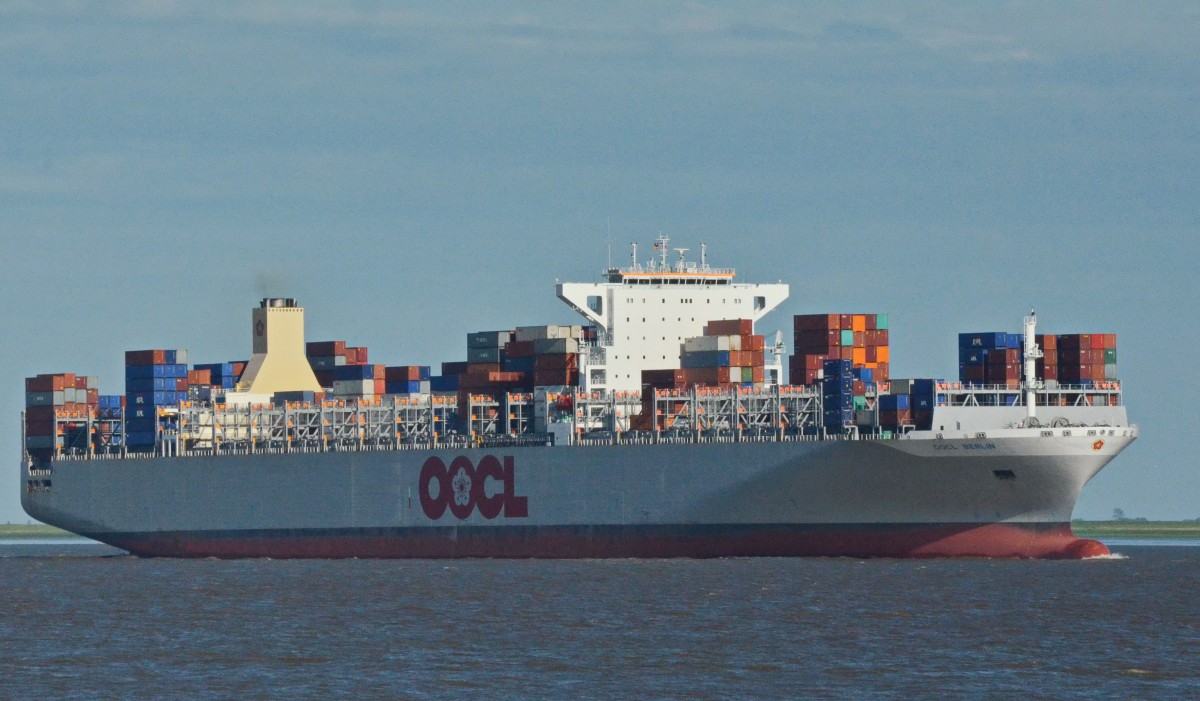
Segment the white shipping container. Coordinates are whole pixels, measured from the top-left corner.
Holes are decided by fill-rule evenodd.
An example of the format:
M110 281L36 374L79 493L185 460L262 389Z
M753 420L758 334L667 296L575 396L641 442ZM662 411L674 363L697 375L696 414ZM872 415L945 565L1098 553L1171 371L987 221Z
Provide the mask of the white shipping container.
M685 350L689 352L701 352L724 351L740 350L740 336L700 336L685 340L684 345Z

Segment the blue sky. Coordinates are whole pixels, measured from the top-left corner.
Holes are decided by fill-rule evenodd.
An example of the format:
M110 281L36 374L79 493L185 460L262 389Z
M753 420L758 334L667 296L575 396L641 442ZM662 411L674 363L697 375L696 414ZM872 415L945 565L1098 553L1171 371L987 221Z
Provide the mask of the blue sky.
M1116 332L1127 403L1144 436L1085 489L1075 516L1106 519L1114 508L1153 518L1200 518L1200 477L1190 442L1200 384L1200 310L1196 270L1200 200L1200 9L1186 3L627 3L570 5L463 3L8 3L0 11L0 252L6 333L0 336L0 413L12 418L0 446L13 471L0 485L0 521L23 521L16 475L23 376L56 370L99 375L106 394L122 391L122 350L143 347L188 347L195 362L243 358L249 354L249 310L263 294L295 296L308 308L308 337L369 345L373 361L423 364L463 358L467 331L573 319L553 293L554 280L591 280L605 264L607 231L616 256L664 231L683 247L708 243L711 263L734 266L745 281L789 281L793 296L759 330L788 329L791 314L832 311L889 312L894 376L955 376L957 332L1018 329L1025 310L1037 305L1044 332Z

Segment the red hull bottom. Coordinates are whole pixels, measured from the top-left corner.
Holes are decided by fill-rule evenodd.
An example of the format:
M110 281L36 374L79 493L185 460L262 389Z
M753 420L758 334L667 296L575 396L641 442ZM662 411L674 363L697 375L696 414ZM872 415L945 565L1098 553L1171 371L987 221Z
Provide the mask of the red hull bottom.
M1074 537L1068 523L1046 524L977 524L766 525L535 527L522 526L376 529L323 529L207 532L108 533L84 534L141 556L158 557L277 558L555 558L784 557L803 556L919 558L958 557L1076 559L1106 555L1110 551L1101 542Z

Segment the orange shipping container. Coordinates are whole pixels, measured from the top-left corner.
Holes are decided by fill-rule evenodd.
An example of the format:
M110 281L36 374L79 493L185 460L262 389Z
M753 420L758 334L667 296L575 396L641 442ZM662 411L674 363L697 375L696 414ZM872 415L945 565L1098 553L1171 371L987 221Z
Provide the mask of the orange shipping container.
M866 361L866 348L852 348L852 356L851 360L854 365L863 365Z
M890 362L890 351L889 346L885 345L877 346L876 354L877 362L884 363Z
M851 328L854 332L863 332L867 330L866 325L866 316L864 315L857 314L852 316Z

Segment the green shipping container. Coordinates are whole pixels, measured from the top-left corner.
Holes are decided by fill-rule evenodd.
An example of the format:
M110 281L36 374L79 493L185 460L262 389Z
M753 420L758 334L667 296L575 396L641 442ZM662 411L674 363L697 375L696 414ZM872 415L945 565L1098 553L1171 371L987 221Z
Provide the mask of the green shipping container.
M1111 349L1105 349L1105 364L1113 364L1117 363L1117 352L1115 348Z
M876 329L881 330L886 330L889 328L888 323L888 314L877 314Z
M846 347L852 347L854 344L854 334L853 330L841 330L841 346Z

